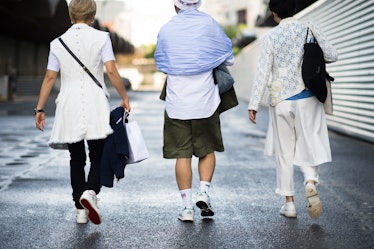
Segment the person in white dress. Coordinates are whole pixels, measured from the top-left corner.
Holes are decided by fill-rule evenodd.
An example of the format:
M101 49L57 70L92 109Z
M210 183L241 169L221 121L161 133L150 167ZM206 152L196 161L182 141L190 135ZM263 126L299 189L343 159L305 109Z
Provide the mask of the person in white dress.
M70 171L73 200L77 209L77 223L87 223L87 218L95 224L101 224L101 218L97 204L96 196L100 191L100 164L105 138L113 132L109 122L110 112L110 106L108 100L109 95L105 85L103 72L104 66L111 82L122 98L121 106L130 112L130 105L128 96L116 67L112 44L108 33L90 27L94 20L96 12L96 4L94 0L72 0L69 5L69 15L73 25L60 37L64 42L97 79L101 86L97 85L89 75L68 52L57 38L51 42L47 68L41 88L38 102L35 111L35 120L36 128L43 131L45 126L45 120L44 106L60 71L61 85L59 93L55 101L56 105L55 118L49 142L50 146L55 149L68 149L70 154ZM85 145L88 144L90 167L87 180L85 175L86 155Z

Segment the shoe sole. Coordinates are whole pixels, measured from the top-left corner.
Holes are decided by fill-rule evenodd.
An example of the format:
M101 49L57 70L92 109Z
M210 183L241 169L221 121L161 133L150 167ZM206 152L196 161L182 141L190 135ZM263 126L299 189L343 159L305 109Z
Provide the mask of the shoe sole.
M284 212L280 211L280 214L288 218L296 218L297 217L297 213L293 213L287 214Z
M210 208L209 207L207 203L203 201L198 201L197 200L196 205L200 210L201 208L201 216L205 217L209 217L214 216L214 213L212 209Z
M308 213L311 218L316 219L320 217L322 213L322 206L318 193L315 188L310 188L306 187L305 191L308 203Z
M194 221L193 217L188 217L182 218L184 217L178 217L179 220L185 222L193 222Z
M84 199L80 199L80 203L88 212L88 219L93 223L97 225L101 224L101 219L100 215L97 210L93 207L91 206L89 201L83 198Z
M88 221L89 220L77 220L77 224L86 224Z

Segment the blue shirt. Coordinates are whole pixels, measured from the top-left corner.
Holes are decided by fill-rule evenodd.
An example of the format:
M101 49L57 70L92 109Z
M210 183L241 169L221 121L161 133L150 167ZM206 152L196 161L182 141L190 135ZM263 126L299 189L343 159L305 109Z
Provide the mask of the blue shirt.
M309 90L305 90L307 89L304 90L298 94L295 95L286 99L287 100L295 100L311 97L315 95Z
M154 57L158 70L170 75L196 75L209 71L226 61L233 59L232 43L218 23L211 17L205 13L194 8L190 8L185 10L182 10L160 29L156 46L155 56Z

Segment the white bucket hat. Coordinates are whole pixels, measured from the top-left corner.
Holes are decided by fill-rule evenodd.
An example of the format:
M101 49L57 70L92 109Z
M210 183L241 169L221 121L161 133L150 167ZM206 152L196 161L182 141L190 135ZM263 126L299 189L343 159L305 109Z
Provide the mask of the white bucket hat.
M196 8L196 9L200 7L202 2L202 0L173 0L175 6L182 10L184 10L190 8Z

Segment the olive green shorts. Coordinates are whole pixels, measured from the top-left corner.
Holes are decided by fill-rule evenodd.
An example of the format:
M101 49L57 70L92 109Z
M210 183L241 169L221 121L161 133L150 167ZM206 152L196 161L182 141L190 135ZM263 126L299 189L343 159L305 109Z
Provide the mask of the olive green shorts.
M188 120L170 119L165 110L164 115L164 136L163 157L168 159L179 158L192 158L193 155L197 157L203 157L208 154L215 151L222 152L224 149L221 132L219 112L217 110L210 118Z

